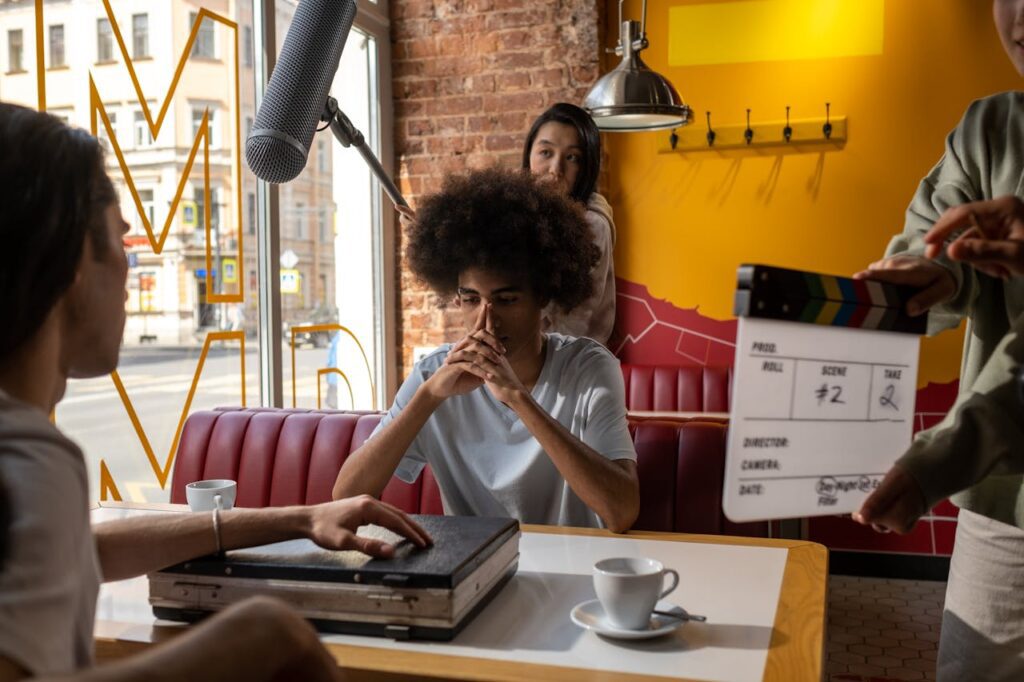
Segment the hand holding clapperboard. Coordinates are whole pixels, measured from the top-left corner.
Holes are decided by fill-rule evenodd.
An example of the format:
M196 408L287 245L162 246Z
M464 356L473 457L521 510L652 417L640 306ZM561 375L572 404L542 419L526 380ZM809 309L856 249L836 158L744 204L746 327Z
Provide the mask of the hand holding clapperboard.
M911 442L915 404L919 338L925 331L927 316L909 317L903 308L915 289L879 282L846 278L760 265L744 265L739 268L734 313L739 317L723 500L725 515L736 522L849 513L857 509Z

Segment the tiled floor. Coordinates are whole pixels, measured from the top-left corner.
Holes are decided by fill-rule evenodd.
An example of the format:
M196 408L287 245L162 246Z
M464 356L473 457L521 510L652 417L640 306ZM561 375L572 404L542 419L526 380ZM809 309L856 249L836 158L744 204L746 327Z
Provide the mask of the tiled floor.
M934 680L937 646L945 589L945 582L916 581L850 577L832 575L829 588L826 663L827 679L831 682L888 682L892 680Z

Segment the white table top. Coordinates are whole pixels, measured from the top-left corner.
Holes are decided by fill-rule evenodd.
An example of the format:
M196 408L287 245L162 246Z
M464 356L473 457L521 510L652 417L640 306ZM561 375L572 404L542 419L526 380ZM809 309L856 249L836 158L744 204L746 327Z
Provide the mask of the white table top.
M606 671L705 680L759 680L763 678L788 551L784 548L634 538L525 532L522 537L519 573L452 643L399 642L381 638L323 634L323 642L378 648ZM602 557L643 555L655 558L680 572L680 587L666 599L709 618L707 623L688 623L668 636L652 640L627 642L602 638L573 624L568 615L574 605L594 597L590 567ZM119 639L149 641L155 621L147 601L148 587L145 577L103 585L97 609L97 636L116 631ZM117 509L94 509L93 522L148 512Z

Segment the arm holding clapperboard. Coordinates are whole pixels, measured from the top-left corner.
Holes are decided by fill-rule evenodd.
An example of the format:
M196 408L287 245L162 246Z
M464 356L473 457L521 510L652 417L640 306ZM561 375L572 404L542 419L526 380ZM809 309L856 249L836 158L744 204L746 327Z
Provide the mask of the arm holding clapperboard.
M881 530L910 531L919 517L947 494L955 493L950 500L960 508L948 574L936 664L937 680L1024 680L1024 523L1024 431L1021 427L1024 405L1015 388L1024 356L1024 168L1024 93L1012 90L974 101L947 140L944 157L920 184L908 210L904 232L889 245L888 257L857 276L915 284L921 291L907 304L910 315L928 311L929 333L956 326L962 318L968 318L957 402L940 424L918 434L906 454L898 460L853 518ZM997 34L1015 70L1024 77L1024 0L993 0L991 6Z
M989 475L1024 473L1024 407L1018 394L1016 373L1024 362L1024 314L1020 314L1002 338L968 390L963 392L942 423L920 435L854 517L861 522L901 532L908 532L920 516L941 499L974 485ZM925 259L938 259L959 268L961 277L968 276L976 286L981 274L995 283L1014 279L1017 287L1024 272L1024 202L1010 194L994 200L971 202L946 210L922 239ZM927 264L901 272L927 272Z

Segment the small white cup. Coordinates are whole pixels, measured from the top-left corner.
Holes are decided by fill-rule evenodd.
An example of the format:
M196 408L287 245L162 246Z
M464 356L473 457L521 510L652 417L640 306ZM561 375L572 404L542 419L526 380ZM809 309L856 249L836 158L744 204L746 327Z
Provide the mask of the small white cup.
M193 482L186 485L186 497L191 510L196 512L211 511L216 508L223 510L231 509L234 505L237 491L237 485L235 481L226 479L213 479Z
M607 617L611 624L620 628L639 630L648 628L657 601L672 592L679 584L679 575L675 570L665 568L661 562L648 558L621 557L605 559L596 563L592 571L595 590ZM671 587L664 589L664 578L667 574L672 577Z

